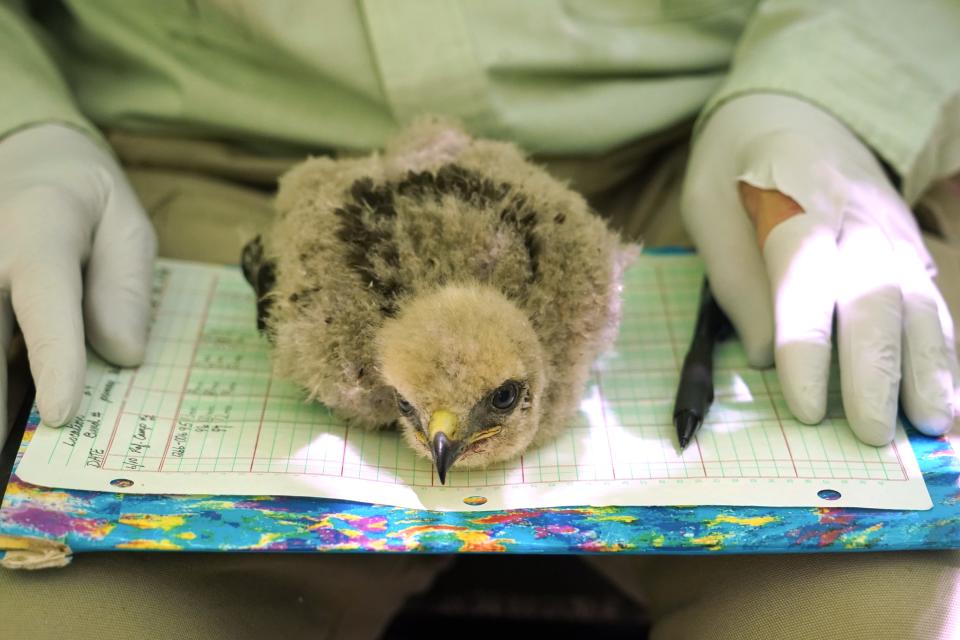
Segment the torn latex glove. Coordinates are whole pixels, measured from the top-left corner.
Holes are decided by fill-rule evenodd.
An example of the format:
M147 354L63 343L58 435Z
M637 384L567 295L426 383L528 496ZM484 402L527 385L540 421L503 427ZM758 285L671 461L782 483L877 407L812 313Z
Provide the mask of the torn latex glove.
M142 208L115 160L85 135L62 125L45 124L25 129L0 140L0 351L7 352L15 317L24 338L37 391L36 399L42 420L52 426L64 425L77 413L84 387L85 365L85 333L94 349L107 360L122 366L138 365L143 359L147 335L153 262L156 249L155 234ZM0 381L0 415L6 416L6 367ZM0 443L5 439L6 420L0 424Z
M683 210L685 224L703 258L716 298L735 326L752 366L763 367L775 362L784 396L792 413L805 424L821 422L826 411L833 317L835 308L843 406L854 433L864 442L878 446L888 443L894 435L898 393L906 415L921 432L934 436L948 431L953 423L957 374L952 322L942 297L933 282L934 264L923 244L914 217L868 148L832 115L797 98L756 93L724 104L707 122L694 145L684 187Z

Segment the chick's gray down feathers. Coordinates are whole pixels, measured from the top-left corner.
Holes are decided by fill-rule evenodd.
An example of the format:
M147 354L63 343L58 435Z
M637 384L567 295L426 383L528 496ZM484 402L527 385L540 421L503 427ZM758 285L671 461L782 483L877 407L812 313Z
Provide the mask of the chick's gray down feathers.
M354 426L378 428L397 422L411 447L426 458L432 453L424 437L431 414L441 408L476 424L476 431L504 423L503 431L478 443L456 465L472 468L511 458L561 432L577 407L593 360L613 339L619 322L621 273L637 249L621 242L580 196L530 162L510 143L472 139L454 125L428 118L407 129L381 154L345 159L311 158L281 178L274 227L244 249L244 271L257 293L260 324L272 341L275 373L296 382ZM503 380L516 380L517 407L509 416L483 403Z

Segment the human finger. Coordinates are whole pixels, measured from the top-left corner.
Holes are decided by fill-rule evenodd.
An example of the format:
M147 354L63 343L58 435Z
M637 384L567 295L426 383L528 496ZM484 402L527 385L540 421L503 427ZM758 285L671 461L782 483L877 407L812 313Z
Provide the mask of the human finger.
M940 435L950 430L954 419L954 399L957 371L957 364L953 341L953 323L944 300L919 257L905 246L898 251L898 262L902 275L901 285L904 300L902 381L901 396L905 415L919 431L928 435Z
M52 426L61 426L73 418L79 406L85 374L84 332L80 309L81 301L81 280L79 264L61 257L42 263L13 279L12 290L13 307L23 333L29 356L31 371L36 384L37 405L43 422Z
M146 346L150 309L154 259L156 252L155 232L136 197L125 184L115 184L111 186L112 194L94 239L90 257L85 272L85 290L83 309L88 339L95 350L106 359L121 366L135 366L142 362Z
M682 211L685 225L704 263L714 297L729 319L742 343L750 366L767 367L773 364L773 317L769 283L761 253L755 239L755 234L738 198L736 182L723 172L719 172L710 164L717 159L708 153L694 153L689 166L683 194ZM711 149L708 131L700 145Z
M833 312L836 300L835 276L837 272L838 253L834 231L817 217L806 213L791 218L775 227L766 238L763 253L772 292L775 323L774 355L781 388L788 406L797 419L808 424L818 423L825 415L832 345L831 340Z
M837 340L843 404L847 419L854 433L862 442L881 447L890 442L894 435L897 413L897 401L901 378L901 337L903 325L903 304L893 249L888 237L876 226L852 211L845 222L839 242L837 318Z
M65 193L52 189L34 189L6 205L2 214L11 226L21 229L17 244L8 248L14 255L5 256L13 309L27 348L31 370L36 386L36 400L41 417L47 425L59 426L70 420L75 414L80 402L84 381L86 356L81 308L82 289L81 267L89 242L91 230L86 223L88 216L66 215L76 203Z
M775 328L774 357L782 390L788 406L796 418L807 423L818 423L826 413L826 398L832 349L831 338L834 306L836 302L837 240L847 192L843 178L824 157L822 148L800 135L789 131L775 130L751 140L742 151L742 171L737 175L742 195L747 187L754 187L765 196L751 203L748 197L743 199L744 208L759 207L774 210L748 213L757 223L758 236L764 235L762 253L770 284ZM769 218L772 222L762 229L760 223Z

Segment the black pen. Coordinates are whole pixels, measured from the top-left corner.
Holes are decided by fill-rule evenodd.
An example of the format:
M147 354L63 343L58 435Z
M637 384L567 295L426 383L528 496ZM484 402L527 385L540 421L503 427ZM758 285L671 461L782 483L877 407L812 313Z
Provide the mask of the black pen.
M708 280L704 278L701 292L697 319L692 341L683 363L674 408L673 418L681 451L685 448L703 422L713 400L714 394L712 372L714 344L723 339L731 328L728 320L712 296Z

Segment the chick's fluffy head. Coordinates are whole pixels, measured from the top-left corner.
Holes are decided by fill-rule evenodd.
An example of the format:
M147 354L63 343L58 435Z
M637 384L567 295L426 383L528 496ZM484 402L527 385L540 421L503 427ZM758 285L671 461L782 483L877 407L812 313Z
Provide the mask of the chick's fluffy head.
M455 416L456 429L453 438L464 443L465 448L454 467L479 467L514 457L529 445L538 430L542 394L546 378L542 348L528 318L501 293L491 288L474 285L454 285L416 296L402 308L396 318L386 321L377 335L378 364L382 378L397 391L398 399L408 403L406 415L397 408L402 432L411 446L425 457L432 456L427 440L431 417L439 411ZM509 411L499 411L492 398L505 383L513 386L519 396ZM477 435L492 431L496 434L484 438Z

